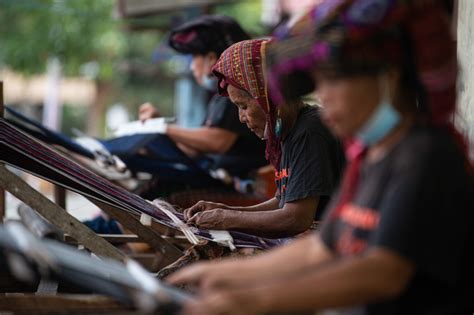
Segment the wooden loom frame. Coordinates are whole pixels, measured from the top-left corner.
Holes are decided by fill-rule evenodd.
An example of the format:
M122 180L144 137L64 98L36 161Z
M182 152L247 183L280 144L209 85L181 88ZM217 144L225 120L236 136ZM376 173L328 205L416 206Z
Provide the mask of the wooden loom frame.
M54 185L55 189L54 197L56 203L54 203L30 186L19 177L6 169L4 165L0 165L0 214L2 221L5 215L5 191L9 192L23 202L39 213L63 232L69 235L91 251L100 256L110 257L115 259L124 260L126 256L121 253L109 243L105 241L76 219L65 210L65 195L66 189L58 185ZM141 239L150 245L153 250L161 252L169 264L181 256L181 251L165 239L153 228L144 226L140 221L138 216L123 211L105 203L86 196L84 196L103 211L118 221L127 229L133 232ZM0 102L0 117L3 117L3 102ZM0 93L2 86L0 83Z
M97 255L125 261L128 257L104 238L95 233L65 210L66 189L58 185L54 185L54 202L33 188L18 176L7 169L4 163L0 163L0 223L3 223L6 213L6 192L9 192L37 212L63 232ZM34 310L44 313L64 312L66 310L78 312L100 310L123 311L119 304L108 298L94 295L90 296L49 295L9 294L0 295L0 311L10 311L24 313ZM154 250L164 255L161 263L165 265L175 261L182 255L182 251L163 238L161 234L151 227L144 226L140 221L138 216L126 212L100 201L85 197L110 216L118 221L127 229L136 234L138 238L144 241ZM3 82L0 81L0 118L4 117ZM122 242L127 242L127 238L122 238Z

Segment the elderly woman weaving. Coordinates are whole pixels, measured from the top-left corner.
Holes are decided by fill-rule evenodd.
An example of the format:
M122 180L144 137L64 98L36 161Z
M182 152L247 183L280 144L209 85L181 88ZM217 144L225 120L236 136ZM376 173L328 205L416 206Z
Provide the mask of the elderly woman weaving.
M340 188L330 204L320 232L251 259L228 260L192 266L173 275L170 281L176 283L194 283L201 286L199 301L186 305L184 314L264 314L332 309L331 314L435 314L439 315L472 314L474 310L474 211L474 185L472 167L467 156L465 143L450 119L456 108L456 50L450 35L450 24L444 1L430 0L403 1L391 0L333 0L325 2L312 13L318 21L310 34L281 41L269 51L270 72L277 101L293 96L281 87L289 88L303 72L313 83L324 107L323 118L336 134L351 141L346 149L350 161Z
M338 180L344 160L343 154L338 142L320 121L318 108L309 106L300 101L296 101L287 106L281 106L277 109L267 96L267 88L263 74L265 63L263 58L268 40L259 39L243 41L233 45L224 52L212 70L219 80L219 93L229 97L238 108L241 122L246 124L250 130L266 141L266 156L276 169L277 192L275 197L263 203L248 207L232 207L222 204L207 202L200 202L185 211L185 218L200 227L216 229L238 230L262 236L275 237L283 237L295 235L308 229L315 218L319 218Z

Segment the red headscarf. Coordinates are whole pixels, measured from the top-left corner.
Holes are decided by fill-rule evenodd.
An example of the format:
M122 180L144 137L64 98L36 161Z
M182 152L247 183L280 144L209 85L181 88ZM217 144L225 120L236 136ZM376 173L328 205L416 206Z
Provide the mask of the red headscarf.
M227 89L229 84L250 94L259 104L266 113L268 126L268 135L266 147L266 158L275 168L279 168L281 156L281 146L280 139L275 136L275 128L277 112L276 108L268 98L266 81L264 75L265 69L265 54L266 46L269 40L263 39L257 39L255 40L246 40L235 44L229 47L221 56L212 69L219 81L218 85L219 93L224 96L228 96Z

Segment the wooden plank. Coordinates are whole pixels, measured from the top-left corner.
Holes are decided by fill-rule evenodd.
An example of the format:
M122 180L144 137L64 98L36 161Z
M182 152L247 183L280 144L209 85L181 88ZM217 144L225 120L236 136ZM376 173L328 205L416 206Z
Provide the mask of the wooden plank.
M60 313L65 314L70 312L93 311L101 311L124 310L127 308L112 299L104 296L96 295L45 295L23 294L6 294L4 295L0 295L0 310L3 312L30 312L30 314L47 313Z
M4 189L0 189L0 223L2 223L4 219L6 212L6 195ZM0 81L0 118L4 118L4 106L3 87L3 81ZM1 166L3 164L1 163L0 163Z
M141 243L145 242L145 241L136 235L130 234L98 234L98 237L99 236L106 240L110 243L115 245L116 244L137 243ZM69 235L65 235L65 242L69 244L73 244L77 245L77 241L70 236Z
M123 234L124 235L117 234L119 235L111 234L101 234L99 235L108 241L113 244L135 243L143 242L145 241L136 235L130 234L127 235Z
M20 178L9 171L2 165L0 165L0 187L11 193L43 216L51 223L57 227L62 231L70 235L87 248L98 255L113 258L119 260L124 260L126 256L111 244L99 237L91 230L71 215L30 186Z
M151 248L162 253L165 261L163 263L167 264L176 261L183 253L176 247L167 241L158 233L151 228L143 225L136 216L121 210L99 201L92 199L89 200L100 208L111 217L121 223L124 227L137 235L152 247Z

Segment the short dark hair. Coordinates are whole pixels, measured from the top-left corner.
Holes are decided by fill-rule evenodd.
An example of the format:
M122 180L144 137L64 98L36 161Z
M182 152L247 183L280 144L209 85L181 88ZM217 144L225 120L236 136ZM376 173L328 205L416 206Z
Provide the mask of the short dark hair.
M178 52L185 54L204 55L210 52L214 52L219 57L225 49L237 42L251 38L232 17L220 15L203 15L182 25L172 30L169 39L169 45Z

